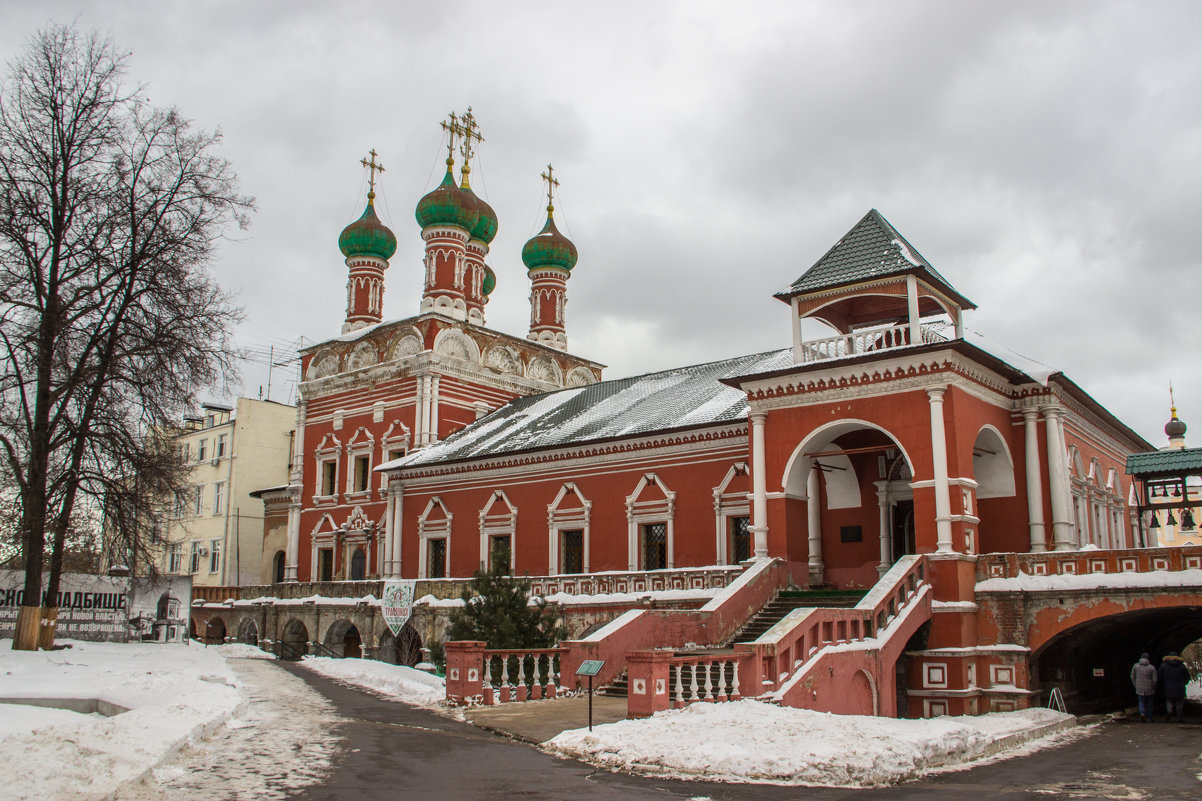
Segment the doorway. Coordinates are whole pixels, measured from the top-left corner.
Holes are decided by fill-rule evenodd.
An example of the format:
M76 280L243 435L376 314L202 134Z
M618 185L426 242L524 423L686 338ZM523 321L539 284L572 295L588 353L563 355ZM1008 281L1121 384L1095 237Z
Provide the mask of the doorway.
M891 534L892 556L894 562L902 556L915 553L916 549L914 530L914 503L912 499L896 501L892 508L892 530Z

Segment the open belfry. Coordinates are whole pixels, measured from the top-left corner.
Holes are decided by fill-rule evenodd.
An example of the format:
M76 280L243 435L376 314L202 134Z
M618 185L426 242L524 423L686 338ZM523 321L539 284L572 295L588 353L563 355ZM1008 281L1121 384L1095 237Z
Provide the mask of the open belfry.
M373 605L385 580L415 580L419 602L404 637L420 646L444 638L445 608L474 571L499 566L533 579L535 592L559 604L571 635L532 676L500 678L485 643L447 643L447 695L452 701L494 703L544 696L574 685L574 669L584 660L604 660L597 685L626 681L631 716L693 701L752 697L827 711L912 717L1010 710L1042 703L1052 687L1084 697L1114 692L1131 655L1110 646L1130 626L1165 627L1202 589L1149 583L1147 573L1202 570L1202 552L1153 547L1126 465L1129 455L1156 450L1061 372L1014 354L970 331L964 316L977 307L877 211L870 210L793 282L780 275L781 347L777 350L604 381L601 364L568 351L567 288L579 251L555 224L556 172L545 165L546 223L519 252L530 282L530 329L523 337L488 329L484 314L499 277L488 261L500 221L470 185L472 158L486 140L470 108L445 120L446 174L415 206L424 249L424 285L415 316L386 322L381 303L397 237L377 216L373 199L384 169L374 149L362 162L369 175L366 209L338 238L348 272L346 318L340 334L304 349L291 482L262 496L288 515L283 585L239 589L235 604L201 603L193 609L194 624L225 616L223 627L303 651L342 646L353 629L357 654L392 660L409 660ZM1082 625L1099 635L1070 659L1065 637ZM310 599L308 606L276 604L278 598Z

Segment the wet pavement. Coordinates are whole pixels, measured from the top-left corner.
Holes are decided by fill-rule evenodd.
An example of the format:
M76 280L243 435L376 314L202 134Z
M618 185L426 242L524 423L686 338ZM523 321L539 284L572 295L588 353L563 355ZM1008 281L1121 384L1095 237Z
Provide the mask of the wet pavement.
M953 772L946 772L900 786L869 790L697 782L630 776L596 769L577 761L553 757L523 743L322 677L293 664L281 663L277 667L294 674L327 699L343 720L333 731L342 738L330 772L320 783L299 791L290 797L312 801L437 798L470 801L474 799L750 799L890 799L1024 801L1039 799L1112 799L1126 801L1202 798L1202 725L1115 722L1098 725L1058 746Z

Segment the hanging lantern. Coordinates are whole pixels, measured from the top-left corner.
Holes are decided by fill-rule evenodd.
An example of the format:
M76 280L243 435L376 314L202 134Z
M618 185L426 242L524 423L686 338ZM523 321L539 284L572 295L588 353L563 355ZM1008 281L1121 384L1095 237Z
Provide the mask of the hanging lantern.
M1192 531L1196 529L1196 524L1192 509L1188 508L1184 510L1181 523L1181 531Z
M1172 510L1169 510L1167 519L1166 521L1166 525L1171 526L1176 526L1178 522L1174 516Z
M1160 524L1156 512L1151 512L1151 521L1149 525L1149 529L1160 529Z

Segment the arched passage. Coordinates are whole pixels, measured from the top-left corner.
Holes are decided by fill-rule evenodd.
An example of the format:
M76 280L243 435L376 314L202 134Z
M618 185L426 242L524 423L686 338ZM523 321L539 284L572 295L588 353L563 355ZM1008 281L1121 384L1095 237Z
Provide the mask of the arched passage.
M398 636L394 637L390 630L386 630L380 639L380 644L377 650L377 659L392 664L413 667L421 661L421 654L422 642L420 636L410 623L401 628Z
M972 459L976 504L975 513L979 520L979 534L975 550L980 553L1025 551L1029 546L1027 504L1018 502L1013 459L1005 439L995 427L987 425L980 429L973 445ZM964 507L971 509L971 500Z
M349 620L341 619L332 624L327 630L324 642L325 646L345 658L361 658L362 654L360 633L357 627Z
M285 575L286 555L285 551L281 550L276 552L273 558L273 579L275 583L283 583Z
M1031 688L1040 694L1042 701L1055 686L1060 688L1070 712L1080 714L1119 710L1135 704L1134 691L1129 679L1131 667L1143 652L1149 653L1153 664L1158 665L1169 651L1181 652L1186 646L1202 637L1202 606L1180 606L1136 610L1095 619L1057 634L1031 656Z
M308 653L308 645L309 639L306 626L299 620L293 618L286 625L281 636L281 647L277 655L284 659L297 659Z
M244 619L239 627L237 638L239 642L257 646L259 641L258 627L254 619L248 617Z
M207 623L205 629L205 633L203 638L206 644L221 644L225 643L226 627L224 620L219 617L213 617Z
M787 548L790 559L809 561L811 582L836 587L869 587L900 556L914 552L914 492L912 487L913 463L896 437L882 427L864 420L845 419L817 428L796 447L788 461L782 481L786 496Z

